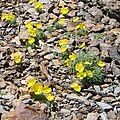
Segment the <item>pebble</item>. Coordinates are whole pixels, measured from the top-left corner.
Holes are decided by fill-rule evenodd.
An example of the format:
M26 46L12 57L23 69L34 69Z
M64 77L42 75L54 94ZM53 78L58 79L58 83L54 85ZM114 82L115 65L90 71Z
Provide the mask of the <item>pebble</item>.
M69 116L70 114L70 110L66 109L61 109L60 113L64 114L65 116Z
M98 113L90 113L87 115L87 119L85 120L98 120L98 116L99 118Z
M110 110L114 108L110 105L106 103L100 102L96 102L97 105L104 110Z

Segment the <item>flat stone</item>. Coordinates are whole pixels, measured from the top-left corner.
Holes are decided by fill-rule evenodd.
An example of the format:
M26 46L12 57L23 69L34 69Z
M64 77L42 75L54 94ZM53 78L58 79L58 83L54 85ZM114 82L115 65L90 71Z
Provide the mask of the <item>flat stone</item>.
M50 60L54 58L54 54L52 53L49 54L43 57L46 58L44 59Z
M114 94L115 96L119 96L120 94L120 87L116 87L114 91Z
M112 106L106 103L100 102L96 102L97 105L104 110L109 110L113 108Z
M70 114L70 110L66 109L61 109L60 113L64 114L65 116L69 116Z
M85 120L98 120L98 113L90 113L87 115L87 119Z

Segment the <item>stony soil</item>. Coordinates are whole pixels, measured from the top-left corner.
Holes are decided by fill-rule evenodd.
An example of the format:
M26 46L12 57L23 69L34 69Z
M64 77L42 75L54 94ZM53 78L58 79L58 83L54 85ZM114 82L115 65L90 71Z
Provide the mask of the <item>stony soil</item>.
M14 110L18 105L21 102L29 105L40 106L43 111L45 111L48 117L43 119L50 120L120 120L120 1L118 0L39 0L44 3L46 8L44 12L40 14L36 12L30 4L28 4L27 0L12 0L8 2L11 4L6 4L6 0L2 0L2 2L0 5L0 11L12 11L16 14L17 18L17 24L13 25L10 25L5 22L0 21L0 116L1 120L5 120L5 119L9 112ZM87 27L89 30L89 34L87 37L83 37L79 38L79 41L85 41L88 43L89 49L93 54L97 55L106 62L105 73L105 78L103 83L99 84L93 84L89 86L84 87L80 93L81 94L77 94L71 90L66 91L66 87L70 82L72 76L67 73L66 67L62 65L58 57L55 56L54 53L57 41L64 36L65 30L57 30L50 34L53 36L49 39L42 41L36 49L29 48L28 51L24 46L24 42L20 42L19 39L23 39L27 37L26 31L24 25L24 20L36 20L41 19L44 27L42 28L46 35L48 32L46 28L47 23L51 23L53 18L60 18L59 9L63 4L69 7L71 11L69 13L66 17L65 29L68 25L70 30L73 26L68 22L75 17L80 17L81 21L85 22ZM36 101L28 94L26 86L26 80L25 80L28 75L32 75L45 82L47 81L55 84L55 88L54 90L56 97L53 105L50 108L47 103L44 103ZM10 57L11 51L17 50L15 49L19 49L23 53L23 57L22 66L14 65L14 64ZM71 37L72 41L77 41ZM101 52L98 47L98 45L101 49Z

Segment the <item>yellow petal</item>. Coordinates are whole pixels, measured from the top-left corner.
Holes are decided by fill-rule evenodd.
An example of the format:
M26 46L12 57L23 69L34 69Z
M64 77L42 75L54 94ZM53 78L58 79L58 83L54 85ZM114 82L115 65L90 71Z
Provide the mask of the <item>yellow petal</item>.
M67 50L67 46L65 45L64 45L60 47L60 52L62 52L62 53L66 51Z
M46 86L44 86L43 91L43 93L47 94L51 92L52 90L50 87Z
M36 82L36 81L35 77L31 76L29 76L25 79L27 80L27 85L28 87L32 87Z
M64 62L65 65L69 67L71 64L71 60L70 59L66 59Z
M60 13L64 15L68 13L69 11L68 7L63 7L60 9Z
M59 39L59 43L60 47L62 45L66 45L70 42L69 41L68 39L61 39L60 41Z
M44 6L41 2L37 1L39 2L35 2L34 7L36 9L43 9L44 7Z
M76 59L77 57L77 55L75 53L71 53L73 54L69 56L70 60L72 61Z
M81 87L78 83L74 82L74 84L73 82L71 86L75 91L80 92L81 91Z
M99 60L98 64L97 62L98 66L103 67L107 64L106 63L100 60Z
M84 72L79 72L75 75L82 80L82 79L86 77L86 73Z
M64 19L62 18L57 22L62 25L64 23Z
M46 94L45 96L48 101L53 101L54 99L54 94L53 96L50 92L50 94Z
M28 39L28 43L31 44L33 44L35 41L35 39L31 37Z
M81 72L83 72L84 68L84 65L80 62L79 64L78 62L75 66L75 70Z
M80 47L78 48L84 48L85 46L85 42L84 42L78 46Z
M87 70L86 73L87 76L89 77L93 77L93 74L91 70Z
M79 17L77 17L73 19L73 22L77 22L79 19Z
M29 3L33 3L37 2L37 0L29 0Z

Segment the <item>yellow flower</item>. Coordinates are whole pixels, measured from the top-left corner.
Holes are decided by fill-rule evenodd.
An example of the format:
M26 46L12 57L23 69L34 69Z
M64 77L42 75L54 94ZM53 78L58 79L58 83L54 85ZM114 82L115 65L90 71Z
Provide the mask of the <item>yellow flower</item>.
M53 101L54 99L54 95L50 93L48 94L45 95L45 96L48 101Z
M78 46L80 47L78 48L84 48L85 46L85 42L84 42Z
M75 82L71 84L71 89L72 87L75 91L80 92L81 90L81 86L77 83Z
M100 60L99 60L97 64L99 65L97 66L104 67L106 65L105 62L104 62Z
M12 14L14 13L10 12L8 13L2 13L1 18L1 20L11 21L10 22L14 21L15 17L16 16Z
M31 76L29 76L25 79L27 80L27 85L28 87L32 87L36 82L36 81L35 77Z
M41 94L43 91L43 87L41 83L37 83L35 84L31 87L31 90L37 95Z
M60 13L64 15L68 13L69 11L68 7L63 7L60 9Z
M25 27L28 29L33 29L33 25L32 22L31 22L27 20L25 22Z
M29 45L30 44L33 44L35 41L36 40L32 37L31 36L28 40Z
M77 57L77 55L75 53L71 53L73 54L69 56L70 60L72 61L76 59Z
M82 80L85 76L86 78L86 73L84 72L77 72L76 76Z
M73 22L77 22L79 19L79 17L77 17L73 19Z
M71 60L70 59L66 59L64 62L65 65L69 67L71 64Z
M44 86L43 91L44 94L47 94L52 92L52 89L48 86Z
M15 14L14 16L12 12L11 12L9 13L8 14L6 20L9 21L13 21L15 18Z
M65 52L67 50L67 46L66 45L63 45L59 48L60 52L64 53L62 52Z
M87 70L86 73L87 76L89 77L93 77L93 74L91 70Z
M40 22L36 22L38 23L34 23L34 26L38 29L40 29L42 27L42 23Z
M75 27L75 30L82 29L82 30L86 28L84 23L81 23Z
M16 52L11 54L11 59L13 59L15 63L20 63L22 58L22 54L20 52Z
M92 65L92 63L88 61L85 61L84 64L87 65Z
M35 9L39 9L39 10L44 8L44 5L42 3L38 1L39 2L35 2L34 7Z
M60 19L59 19L58 23L62 25L64 23L64 19L62 18Z
M75 70L81 72L83 72L84 68L84 65L80 62L79 64L78 62L75 66Z
M35 37L37 32L37 29L35 28L31 29L28 29L29 34L31 37Z
M29 0L29 3L33 3L37 2L37 0Z
M66 45L70 42L69 41L68 39L61 39L60 41L59 39L59 44L60 46L65 45Z
M1 18L2 21L6 19L7 17L7 13L2 13Z

